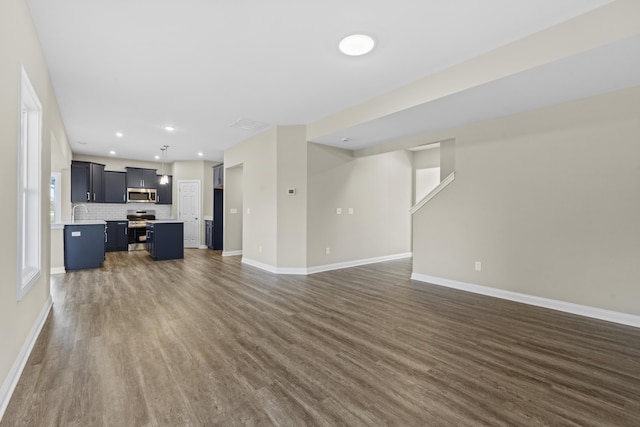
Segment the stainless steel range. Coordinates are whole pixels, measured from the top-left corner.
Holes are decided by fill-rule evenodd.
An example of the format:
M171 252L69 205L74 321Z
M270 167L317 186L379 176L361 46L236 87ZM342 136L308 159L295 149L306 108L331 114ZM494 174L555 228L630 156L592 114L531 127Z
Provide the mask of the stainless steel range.
M146 226L148 220L155 220L155 210L127 210L128 230L128 251L146 250Z

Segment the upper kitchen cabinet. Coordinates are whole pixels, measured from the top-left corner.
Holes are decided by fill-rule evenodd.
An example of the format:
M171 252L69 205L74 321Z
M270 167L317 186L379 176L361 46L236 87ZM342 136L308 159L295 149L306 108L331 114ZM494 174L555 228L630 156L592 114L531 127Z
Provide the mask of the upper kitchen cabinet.
M222 188L224 185L224 164L221 164L214 167L213 168L213 187L216 188Z
M157 188L156 177L156 169L149 169L130 167L126 167L127 183L127 188L136 188L155 189Z
M168 176L169 181L165 184L161 184L160 181L162 175L157 175L156 179L157 189L156 204L172 204L172 176Z
M104 165L95 163L79 161L72 161L71 170L71 202L104 202L105 198Z
M126 172L106 171L104 172L105 190L105 203L127 203L127 189Z

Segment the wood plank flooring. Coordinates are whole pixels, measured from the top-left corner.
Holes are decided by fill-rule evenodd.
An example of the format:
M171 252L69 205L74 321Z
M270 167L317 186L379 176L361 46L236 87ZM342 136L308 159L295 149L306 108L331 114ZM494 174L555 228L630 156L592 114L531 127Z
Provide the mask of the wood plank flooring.
M184 260L154 262L144 253L109 253L103 269L77 271L53 277L54 307L30 358L0 426L304 426L308 425L393 426L525 426L529 425L598 426L640 426L640 330L604 322L411 281L409 259L304 276L277 276L240 263L239 257L221 257L219 252L187 249Z

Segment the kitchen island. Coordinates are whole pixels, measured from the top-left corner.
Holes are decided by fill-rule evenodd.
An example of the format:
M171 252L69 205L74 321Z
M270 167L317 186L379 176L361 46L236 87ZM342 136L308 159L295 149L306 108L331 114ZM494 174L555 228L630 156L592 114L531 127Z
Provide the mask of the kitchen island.
M105 258L106 222L99 220L83 220L64 224L64 258L65 270L76 270L100 267Z
M146 246L150 256L156 260L161 260L180 259L184 258L184 225L183 221L173 220L148 220L146 227Z

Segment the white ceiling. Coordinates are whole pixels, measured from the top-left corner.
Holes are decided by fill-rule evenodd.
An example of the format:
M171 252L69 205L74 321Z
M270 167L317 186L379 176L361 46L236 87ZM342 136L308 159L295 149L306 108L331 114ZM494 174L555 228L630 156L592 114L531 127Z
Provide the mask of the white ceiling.
M354 150L366 148L405 138L421 135L530 110L640 85L640 36L635 36L500 79L411 108L313 139L313 142ZM348 142L342 139L348 135Z
M152 160L164 144L170 145L169 160L223 159L223 151L257 133L229 126L238 119L250 119L270 125L307 124L504 45L610 2L610 0L393 0L273 0L268 2L256 0L109 0L28 0L74 153L108 156L111 149L121 158ZM403 136L413 127L420 128L420 123L410 110L402 120L372 123L348 131L362 131L361 148ZM370 34L378 41L375 51L363 57L348 57L337 51L337 43L343 36L359 32ZM177 129L170 135L162 128L170 124ZM331 144L332 134L317 140ZM371 139L383 127L383 138ZM507 104L497 106L497 110L512 108ZM525 75L523 82L539 78ZM559 70L543 69L541 75ZM125 133L123 138L115 137L117 131ZM568 67L580 66L568 60ZM469 120L460 114L457 121Z

